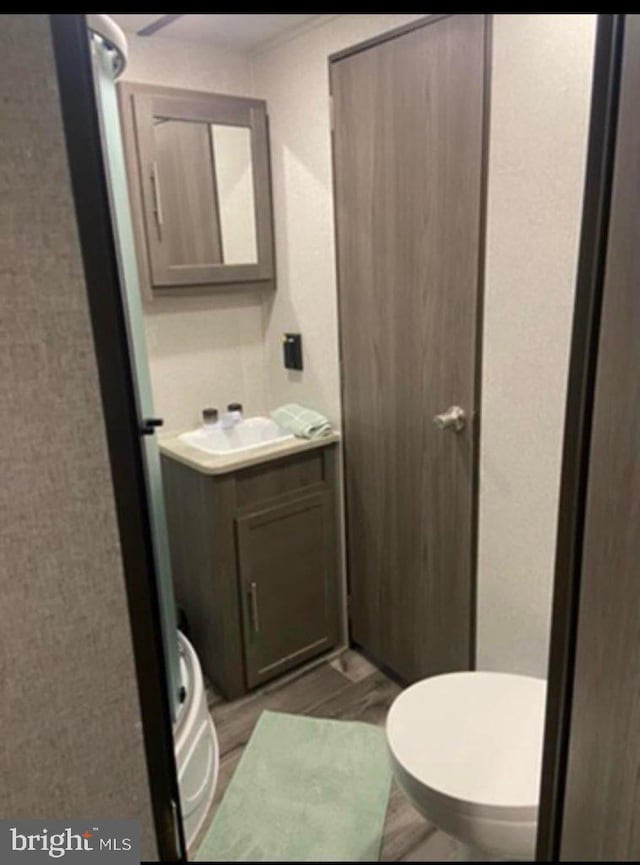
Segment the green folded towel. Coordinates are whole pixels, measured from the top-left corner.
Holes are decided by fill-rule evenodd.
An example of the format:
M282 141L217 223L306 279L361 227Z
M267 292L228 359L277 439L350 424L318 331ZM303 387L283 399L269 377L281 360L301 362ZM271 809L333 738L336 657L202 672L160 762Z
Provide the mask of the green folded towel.
M332 430L331 423L324 415L295 403L283 405L271 412L272 419L281 427L298 437L310 439L316 439L330 434Z

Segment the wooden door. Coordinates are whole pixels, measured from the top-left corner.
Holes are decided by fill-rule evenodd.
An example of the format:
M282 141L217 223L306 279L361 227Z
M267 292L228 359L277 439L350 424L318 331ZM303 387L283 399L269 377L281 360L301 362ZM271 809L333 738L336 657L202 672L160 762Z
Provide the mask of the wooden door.
M637 101L640 84L640 15L626 15L620 102L596 382L589 469L568 764L561 842L562 861L640 861L640 588L640 118Z
M338 638L338 604L335 593L332 510L328 492L318 492L278 504L271 505L237 519L237 534L247 679L247 687L254 687L334 645Z
M348 560L353 640L406 680L470 667L473 591L474 510L477 310L483 200L485 49L485 18L481 15L450 15L332 61L331 82L334 111L334 155L348 531ZM468 425L460 432L437 429L432 418L454 404L464 409Z

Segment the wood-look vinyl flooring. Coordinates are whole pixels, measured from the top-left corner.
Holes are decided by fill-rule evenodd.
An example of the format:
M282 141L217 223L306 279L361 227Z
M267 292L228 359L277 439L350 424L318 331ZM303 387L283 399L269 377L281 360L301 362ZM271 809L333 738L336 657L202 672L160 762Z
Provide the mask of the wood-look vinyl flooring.
M392 701L400 691L400 687L361 655L349 649L333 659L324 661L295 675L274 682L239 700L226 702L209 687L207 691L210 711L216 727L220 748L220 770L214 802L206 823L191 849L192 856L206 831L224 794L260 714L265 709L322 718L362 721L382 725ZM421 817L394 783L386 816L380 861L444 861L456 859L456 842Z

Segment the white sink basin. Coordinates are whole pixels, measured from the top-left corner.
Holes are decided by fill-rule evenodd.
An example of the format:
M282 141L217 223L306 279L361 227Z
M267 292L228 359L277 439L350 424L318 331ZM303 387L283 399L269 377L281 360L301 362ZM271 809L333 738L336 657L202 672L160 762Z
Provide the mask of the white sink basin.
M190 446L207 453L220 456L235 454L251 450L265 445L292 439L295 437L284 430L274 421L269 418L257 416L245 419L227 431L218 426L211 429L200 428L180 435L179 439Z

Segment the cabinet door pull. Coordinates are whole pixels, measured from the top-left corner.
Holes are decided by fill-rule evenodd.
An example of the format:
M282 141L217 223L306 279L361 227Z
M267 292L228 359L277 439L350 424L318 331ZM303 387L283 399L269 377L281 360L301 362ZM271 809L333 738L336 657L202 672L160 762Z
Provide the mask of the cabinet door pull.
M253 630L256 634L260 632L257 590L257 585L255 581L250 582L249 591L251 606L251 621Z
M158 228L159 232L160 232L163 226L163 216L160 185L157 161L152 162L151 174L151 178L153 194L153 210Z

